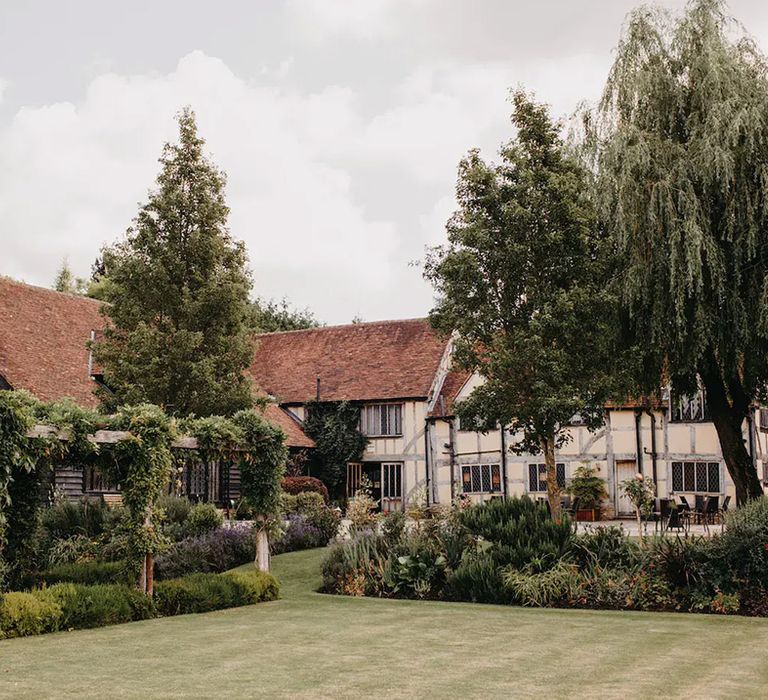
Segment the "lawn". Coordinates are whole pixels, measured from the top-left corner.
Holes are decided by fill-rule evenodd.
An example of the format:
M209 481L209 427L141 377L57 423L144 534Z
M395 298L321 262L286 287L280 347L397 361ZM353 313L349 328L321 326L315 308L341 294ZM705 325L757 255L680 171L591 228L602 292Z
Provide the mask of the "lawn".
M520 696L669 697L766 697L768 674L764 651L768 646L768 620L676 614L540 610L478 605L346 598L316 595L321 550L276 556L275 571L283 583L284 600L238 609L0 642L0 697L163 697L178 696L323 697L400 696L405 697Z

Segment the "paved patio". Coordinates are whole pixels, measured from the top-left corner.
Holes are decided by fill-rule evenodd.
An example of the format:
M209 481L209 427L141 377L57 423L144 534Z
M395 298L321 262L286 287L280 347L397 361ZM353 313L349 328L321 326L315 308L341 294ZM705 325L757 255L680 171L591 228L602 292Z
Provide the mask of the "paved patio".
M585 532L591 529L602 527L620 527L624 529L628 535L638 537L640 533L636 520L626 519L618 519L595 522L581 522L577 523L578 532ZM710 536L721 533L723 528L722 524L711 524L707 526L699 524L691 524L686 531L675 529L671 529L664 532L667 535L676 535L678 534L682 536L686 534L700 536ZM648 522L650 523L643 523L644 530L646 535L662 534L661 523Z

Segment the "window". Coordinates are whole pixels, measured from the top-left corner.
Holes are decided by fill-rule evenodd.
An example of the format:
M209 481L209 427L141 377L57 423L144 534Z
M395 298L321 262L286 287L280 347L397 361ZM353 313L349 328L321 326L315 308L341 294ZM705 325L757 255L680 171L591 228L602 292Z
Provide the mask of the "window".
M373 404L364 406L361 412L361 431L366 435L370 437L383 436L398 436L402 435L402 404Z
M672 490L676 492L709 493L720 493L720 464L716 462L672 462Z
M464 493L497 493L501 491L501 483L500 466L497 464L477 464L475 465L462 465L462 489Z
M702 389L691 396L685 395L673 395L672 413L671 418L673 422L699 422L706 421L710 419L705 393Z
M383 475L382 486L382 498L387 499L397 499L402 497L402 463L382 463L382 470Z
M538 464L529 464L529 492L544 492L547 490L546 479L546 464L540 463ZM557 481L560 488L564 488L566 484L565 463L556 463Z
M768 409L762 407L759 411L759 426L761 431L768 432Z
M84 480L84 491L102 492L119 491L119 486L112 483L105 479L102 473L92 467L87 467L84 472L83 476Z

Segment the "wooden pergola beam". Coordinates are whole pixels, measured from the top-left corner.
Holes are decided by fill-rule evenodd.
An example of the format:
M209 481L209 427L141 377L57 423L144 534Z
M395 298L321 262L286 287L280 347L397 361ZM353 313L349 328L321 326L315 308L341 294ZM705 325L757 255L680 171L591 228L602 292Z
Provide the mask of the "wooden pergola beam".
M87 436L88 440L96 444L114 444L132 437L131 433L127 431L98 430L94 433ZM59 430L52 426L38 424L27 432L27 437L34 438L55 438L64 441L71 439L70 431L64 430ZM194 450L198 449L198 442L196 438L189 436L181 436L172 442L172 447L178 449L183 449Z

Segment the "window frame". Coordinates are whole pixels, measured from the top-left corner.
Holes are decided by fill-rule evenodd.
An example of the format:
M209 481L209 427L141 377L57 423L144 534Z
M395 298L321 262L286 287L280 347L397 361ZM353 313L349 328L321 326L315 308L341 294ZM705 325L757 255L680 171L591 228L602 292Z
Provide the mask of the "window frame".
M722 465L720 461L704 460L676 460L671 463L670 481L673 493L688 493L700 495L723 495ZM702 464L705 468L705 473L703 478L706 482L707 490L699 489L701 479L699 469ZM709 488L712 484L712 468L717 468L717 491ZM679 484L682 488L677 488L675 470L679 466L680 471ZM688 469L686 465L692 465ZM692 478L693 484L689 483ZM687 488L692 485L693 489Z
M546 478L544 481L544 489L540 488L542 472L546 477L546 463L532 462L528 464L528 473L526 482L528 493L534 493L539 494L547 492L546 483ZM565 462L556 462L556 469L559 487L562 489L567 485L567 471ZM536 469L536 489L532 488L532 483L531 478L533 474L531 469ZM562 468L562 479L560 472Z
M696 393L696 397L700 400L700 417L691 417L682 415L681 403L687 399L690 401L689 395L670 392L670 423L700 423L711 422L711 418L706 395L704 388L700 388Z
M498 463L474 463L459 465L461 470L461 491L462 495L490 495L503 493L503 487L501 473L501 465ZM488 489L483 488L487 477ZM465 473L469 473L469 482L465 478ZM480 490L473 490L476 485L480 486ZM494 488L494 482L497 482L498 486ZM466 488L468 482L470 489Z
M403 436L403 412L404 404L401 402L376 402L378 403L364 404L361 407L360 422L360 429L363 435L369 438L395 438ZM367 432L369 424L368 412L378 410L378 416L376 421L377 429L380 431L385 426L382 417L382 409L387 407L386 418L388 428L390 419L389 412L390 407L394 409L394 417L395 429L399 428L399 432L380 432L371 433Z

